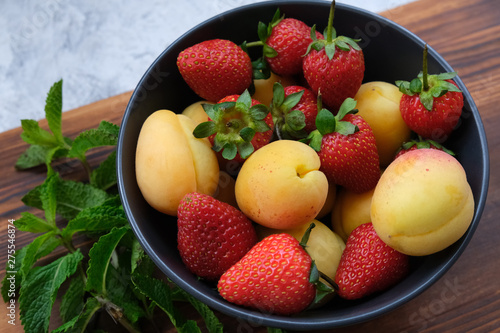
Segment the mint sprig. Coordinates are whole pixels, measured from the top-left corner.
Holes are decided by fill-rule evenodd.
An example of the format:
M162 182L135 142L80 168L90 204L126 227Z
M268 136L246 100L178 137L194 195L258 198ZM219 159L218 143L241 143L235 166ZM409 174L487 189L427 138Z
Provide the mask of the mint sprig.
M22 170L46 164L47 176L43 183L35 187L23 196L22 200L26 205L40 210L42 215L24 211L14 223L19 231L33 233L34 237L31 243L17 249L15 266L6 270L15 272L15 288L19 293L20 318L26 332L48 332L50 317L59 315L63 325L51 331L57 333L70 332L101 331L96 327L88 327L96 314L103 311L109 315L128 332L140 332L142 321L155 321L155 311L166 310L158 305L163 304L158 295L150 294L151 290L166 291L176 295L171 301L189 302L203 315L210 332L222 332L222 325L210 309L195 299L179 291L177 286L162 280L150 280L156 268L131 231L119 197L116 193L116 153L113 149L100 165L91 168L86 156L91 149L106 146L113 148L117 142L119 127L106 121L101 122L97 128L84 131L73 140L64 136L62 128L62 79L51 87L46 100L45 113L49 130L41 128L36 120L23 120L21 138L30 145L16 162L16 169ZM74 158L81 162L87 172L88 179L84 181L65 179L51 166L59 158ZM75 247L74 241L75 235L86 236L92 246L88 253ZM12 286L6 275L2 282L1 293L4 301L9 301ZM191 332L200 331L197 322L188 320L180 331ZM58 312L54 309L55 299L61 294L61 305ZM178 312L173 310L171 317L172 322L181 322ZM68 286L63 296L59 291L63 284ZM140 275L148 277L137 284ZM58 248L57 257L52 253ZM136 278L133 284L131 276Z

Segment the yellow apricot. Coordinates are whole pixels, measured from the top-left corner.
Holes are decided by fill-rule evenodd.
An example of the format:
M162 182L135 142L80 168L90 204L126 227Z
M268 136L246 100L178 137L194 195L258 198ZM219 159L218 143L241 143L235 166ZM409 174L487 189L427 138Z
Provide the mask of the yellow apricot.
M217 159L208 139L196 139L192 133L196 125L189 117L167 110L158 110L148 117L141 128L136 149L136 178L142 194L147 202L154 208L161 212L171 215L177 215L177 206L185 194L195 191L206 194L211 195L216 191L219 175L219 169Z
M317 153L309 145L293 140L279 140L270 143L256 151L244 162L236 180L235 189L236 199L239 207L249 218L258 223L268 227L279 229L293 228L304 224L315 218L325 203L328 191L328 182L323 172L319 171L320 161Z
M193 103L187 107L183 110L182 114L192 119L195 123L197 125L203 122L205 122L209 120L208 116L204 110L202 104L207 104L207 103L211 104L207 101L200 101Z
M419 149L405 153L399 157L387 167L375 189L372 199L371 212L372 223L377 233L384 242L398 251L409 255L420 256L432 254L442 250L451 245L464 235L472 220L474 212L474 199L465 171L459 162L452 156L442 151L433 149Z
M355 193L344 188L342 188L337 195L337 198L334 206L332 210L331 220L332 224L332 229L345 241L347 241L349 234L357 227L362 224L371 222L371 218L370 213L372 196L373 196L374 189L363 193Z
M379 81L363 83L354 98L357 102L358 115L362 116L372 129L376 140L377 149L379 153L380 165L383 167L387 166L393 159L398 149L402 144L410 139L411 131L404 121L401 115L399 105L402 94L396 85L390 83Z

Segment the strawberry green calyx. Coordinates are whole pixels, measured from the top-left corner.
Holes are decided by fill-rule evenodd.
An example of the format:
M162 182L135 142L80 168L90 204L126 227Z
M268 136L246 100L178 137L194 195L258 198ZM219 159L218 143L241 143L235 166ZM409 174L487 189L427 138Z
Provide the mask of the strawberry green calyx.
M418 139L408 141L402 144L401 149L402 150L408 150L412 148L412 147L416 147L416 149L427 149L432 148L441 150L451 155L451 156L455 156L454 152L448 149L441 144L433 140L428 139L426 140L422 139L419 135Z
M273 121L275 125L275 132L279 140L280 139L292 139L303 138L307 136L307 132L304 129L305 125L305 115L301 111L292 109L298 104L304 93L304 91L293 93L285 97L285 91L282 85L277 81L273 86L273 99L270 107L270 111L273 117Z
M432 75L428 74L427 65L427 58L428 48L426 43L423 52L423 71L418 74L417 78L414 78L411 82L399 80L394 83L400 88L398 89L403 93L412 96L418 94L420 101L427 111L431 111L432 109L434 98L438 98L444 95L448 92L461 92L460 89L448 80L452 80L457 74L456 72L440 73L442 74Z
M222 156L226 159L231 160L235 158L238 152L243 159L248 157L255 149L251 142L257 132L263 132L271 130L264 120L269 112L267 107L262 104L257 104L253 105L251 97L247 89L245 92L241 94L235 102L229 101L216 104L203 104L203 108L211 120L198 125L192 133L197 138L202 138L214 135L213 149L217 152L222 151Z
M281 15L279 8L278 8L273 17L270 23L266 25L265 23L261 22L258 23L258 36L260 41L259 45L263 45L263 56L268 58L272 58L278 55L277 51L270 46L266 44L266 43L272 32L272 29L280 22L284 19L284 15Z
M342 121L345 115L350 114L354 114L359 111L355 108L357 102L351 98L347 98L342 104L336 116L328 110L321 107L321 103L319 99L318 106L320 109L316 118L316 125L317 129L310 133L307 138L300 141L307 143L315 150L319 152L321 149L322 139L324 135L336 132L343 135L350 135L356 133L360 129L355 125L346 121Z
M357 43L361 39L354 39L344 36L337 36L336 30L333 26L333 22L335 9L335 1L331 2L329 17L328 21L328 25L324 33L325 39L318 39L316 35L316 26L314 25L311 30L311 37L313 41L309 46L307 50L305 56L313 49L319 51L324 48L327 56L329 60L332 60L335 54L336 48L337 47L341 50L345 51L349 51L351 47L356 50L362 50Z
M278 54L277 51L267 44L267 40L271 34L274 27L285 18L283 14L282 16L278 7L270 23L266 24L260 21L258 24L258 35L259 39L258 41L248 42L245 41L241 46L244 51L248 53L248 47L262 46L262 57L252 61L253 79L266 79L270 77L270 69L268 64L265 58L273 58L279 55Z
M313 307L318 304L328 295L336 291L338 288L337 284L325 274L319 271L316 265L314 260L312 260L310 274L309 278L309 282L315 285L316 289L316 294L315 298L309 307ZM315 223L311 223L301 239L300 244L307 254L307 243L309 239L311 231L315 227ZM329 286L321 281L320 278L324 279L331 286Z

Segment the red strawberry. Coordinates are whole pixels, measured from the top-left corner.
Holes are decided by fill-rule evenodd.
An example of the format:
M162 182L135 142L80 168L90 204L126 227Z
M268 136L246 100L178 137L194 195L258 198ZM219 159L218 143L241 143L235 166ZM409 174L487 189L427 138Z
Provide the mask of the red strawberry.
M216 102L227 95L236 94L240 94L252 84L252 65L249 55L240 47L231 41L220 39L214 39L202 42L192 46L182 51L177 58L177 66L183 78L192 90L203 99L212 102Z
M311 28L302 21L292 18L283 18L278 10L272 20L267 26L260 21L258 31L260 40L264 45L263 53L268 63L271 70L278 75L294 75L302 72L302 68L303 56L312 40L311 35ZM321 39L323 37L321 33L315 32L316 38Z
M403 95L400 102L400 108L403 119L412 130L424 138L431 139L440 143L445 142L459 121L464 103L462 93L455 83L451 79L456 76L456 72L433 75L428 75L427 70L427 44L424 49L423 72L410 82L406 81L395 81Z
M209 121L199 124L195 129L193 133L196 138L208 137L212 144L214 151L221 152L223 159L242 162L256 150L269 143L273 133L273 123L272 116L269 112L268 108L256 100L252 99L248 91L246 90L240 95L233 95L227 96L214 105L210 104L204 104L203 106L209 117Z
M184 263L190 271L202 278L209 280L217 280L223 273L244 256L257 241L256 232L251 222L242 212L230 205L204 194L193 192L185 195L178 207L178 233L177 238L180 255Z
M338 295L345 299L358 299L369 295L379 291L383 291L394 285L404 278L408 274L409 268L409 257L393 249L384 243L375 232L372 223L365 223L353 230L346 243L346 247L343 253L336 273L335 280L338 286Z
M435 149L444 151L453 156L455 155L452 151L444 147L443 145L432 140L424 140L420 138L417 140L413 140L403 143L403 144L396 154L394 158L395 159L409 151L415 150L418 149Z
M264 312L282 315L289 315L297 313L303 310L311 304L315 298L315 285L309 281L311 270L311 258L296 239L288 234L283 233L270 235L258 243L238 262L222 275L218 283L218 291L223 298L232 303L257 309Z
M327 28L326 39L315 39L308 48L307 54L303 61L303 70L305 79L315 94L321 94L323 103L329 107L333 112L337 111L344 100L349 97L354 97L361 85L363 80L365 68L363 52L355 40L344 36L336 36L335 30L332 26L334 7L334 1L332 1L329 23Z
M331 112L325 109L320 110L316 119L317 130L313 131L304 141L317 151L321 161L320 170L324 172L329 181L356 193L362 193L374 188L380 177L379 157L372 129L362 117L355 114L356 101L351 98L347 98L340 108L338 113L335 117Z
M270 108L275 127L275 131L279 139L298 139L306 137L311 131L315 129L315 120L318 110L316 98L311 90L297 85L284 87L279 83L275 83L273 87L273 100Z

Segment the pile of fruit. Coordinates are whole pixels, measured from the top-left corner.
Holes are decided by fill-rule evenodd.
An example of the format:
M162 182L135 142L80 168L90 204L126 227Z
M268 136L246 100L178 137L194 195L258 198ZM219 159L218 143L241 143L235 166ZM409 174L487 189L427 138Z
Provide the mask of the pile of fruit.
M178 113L168 110L159 110L149 116L141 130L136 151L136 176L142 195L152 207L168 215L177 216L179 254L188 269L202 279L217 286L220 295L229 302L271 313L289 315L332 301L334 295L347 299L358 299L388 289L410 273L410 256L426 256L442 250L455 242L466 232L474 214L474 199L463 168L451 152L444 147L462 112L463 96L452 80L455 73L427 74L425 48L422 72L412 81L382 82L363 82L365 68L363 52L354 39L337 35L333 25L334 1L327 27L322 34L297 19L282 16L278 10L271 23L257 25L259 41L237 45L230 40L212 39L192 46L179 53L177 65L184 80L201 99ZM262 58L252 60L247 51L254 47L262 48Z

